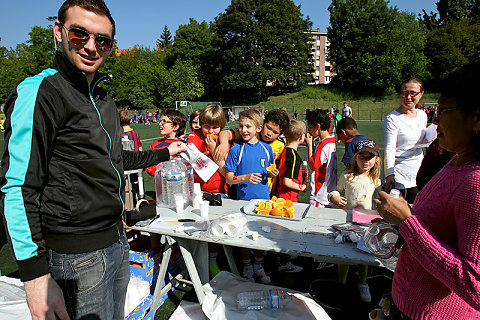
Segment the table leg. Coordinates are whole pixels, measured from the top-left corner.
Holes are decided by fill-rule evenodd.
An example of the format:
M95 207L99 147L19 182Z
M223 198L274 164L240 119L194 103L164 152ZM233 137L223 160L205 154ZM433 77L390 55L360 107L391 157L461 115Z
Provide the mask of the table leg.
M172 250L171 247L175 241L171 238L167 236L162 236L161 242L165 244L162 260L155 288L153 299L153 305L155 309L160 299L165 293L162 294L163 288L163 282L165 278L171 255ZM165 242L166 239L166 244Z
M231 251L231 247L227 245L222 245L223 248L228 262L230 267L231 273L236 274L234 275L239 275L239 273L235 262Z
M186 265L188 273L191 279L198 299L200 304L202 304L205 298L205 294L203 290L203 287L190 251L187 248L189 243L185 243L182 239L178 238L180 239L176 239L177 243L179 244L180 250Z

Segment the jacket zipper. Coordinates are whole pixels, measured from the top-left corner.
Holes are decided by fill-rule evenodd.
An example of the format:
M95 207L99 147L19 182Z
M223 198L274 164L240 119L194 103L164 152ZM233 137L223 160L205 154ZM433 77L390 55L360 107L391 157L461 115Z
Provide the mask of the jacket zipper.
M122 204L122 216L123 216L125 205L121 195L121 176L119 172L116 167L115 167L111 158L112 139L110 135L103 125L101 115L94 101L93 96L93 91L97 84L107 76L103 76L96 81L93 86L90 87L90 82L89 84L88 79L85 73L83 73L87 79L89 96L90 100L96 111L98 116L100 125L102 129L106 134L109 140L109 150L108 148L109 160L111 164L111 165L117 174L119 183L118 192L118 196Z

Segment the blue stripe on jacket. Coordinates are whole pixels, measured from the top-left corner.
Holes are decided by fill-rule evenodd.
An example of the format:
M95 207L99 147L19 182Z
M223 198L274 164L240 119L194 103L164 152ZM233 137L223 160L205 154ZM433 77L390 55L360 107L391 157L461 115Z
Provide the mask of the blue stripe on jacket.
M35 76L26 79L17 86L17 96L11 116L11 128L12 130L9 142L8 154L9 158L9 168L5 175L6 183L0 190L5 193L4 204L4 213L15 256L17 260L25 260L37 256L37 252L38 246L32 239L31 231L29 226L22 193L22 187L25 182L26 173L30 162L33 128L33 121L37 95L40 86L44 79L57 73L57 70L52 69L48 69Z

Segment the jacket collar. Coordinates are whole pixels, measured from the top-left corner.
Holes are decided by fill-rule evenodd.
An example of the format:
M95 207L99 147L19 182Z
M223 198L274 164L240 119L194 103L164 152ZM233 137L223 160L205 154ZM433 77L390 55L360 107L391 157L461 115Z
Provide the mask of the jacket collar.
M53 68L59 71L60 74L70 83L80 91L88 94L90 87L88 80L85 74L73 65L68 59L61 51L57 51L55 57L53 64ZM93 80L91 84L96 86L101 79L105 77L105 75L98 72L96 72Z

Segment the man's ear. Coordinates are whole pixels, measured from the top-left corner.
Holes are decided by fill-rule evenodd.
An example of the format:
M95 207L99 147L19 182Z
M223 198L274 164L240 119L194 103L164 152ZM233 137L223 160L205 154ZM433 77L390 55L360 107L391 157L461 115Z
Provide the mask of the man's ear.
M54 22L53 29L54 35L56 40L58 43L62 43L62 30L63 28L61 23L57 20Z

